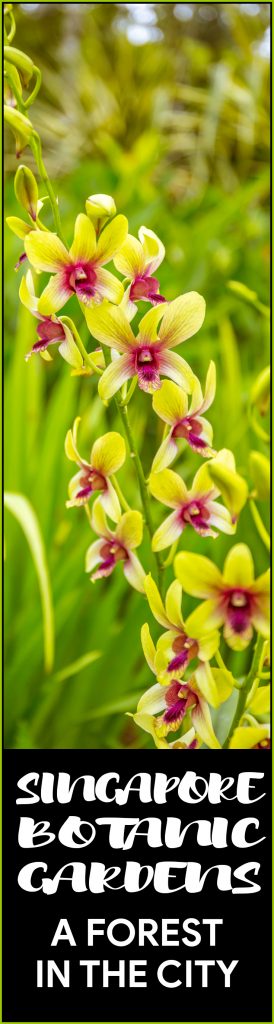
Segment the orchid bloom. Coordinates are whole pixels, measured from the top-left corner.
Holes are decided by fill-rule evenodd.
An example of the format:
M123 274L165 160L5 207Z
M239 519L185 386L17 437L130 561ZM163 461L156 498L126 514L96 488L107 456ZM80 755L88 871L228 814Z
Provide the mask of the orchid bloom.
M80 371L83 366L83 360L78 348L74 340L72 332L66 323L66 318L51 316L44 316L40 314L38 309L39 301L35 294L33 278L31 270L28 270L26 276L22 278L20 285L19 294L22 303L39 321L37 328L38 341L33 346L31 350L26 354L25 358L27 361L32 354L40 354L45 360L50 360L51 357L47 350L52 345L57 344L61 355L71 366Z
M213 729L208 703L216 708L231 695L231 690L227 675L219 669L212 669L208 662L200 663L188 681L178 679L175 674L168 684L157 683L144 693L139 701L134 719L137 724L153 735L157 746L162 744L157 742L165 739L169 732L177 732L187 717L187 724L190 718L191 724L201 741L211 748L220 749L220 744ZM142 627L141 634L142 645L146 659L152 671L157 675L157 652L149 632L147 624Z
M117 562L122 561L124 575L132 587L143 593L145 573L139 560L134 551L142 542L143 530L143 522L141 512L133 510L127 511L121 517L114 532L110 529L99 497L93 505L91 521L92 528L99 538L90 545L86 554L86 571L91 574L91 581L109 576L115 568ZM95 565L99 566L97 570L93 572Z
M240 723L234 731L229 744L229 749L269 749L271 744L270 741L270 723L257 721L257 717L270 715L270 685L257 688L256 692L244 713Z
M126 279L131 282L127 293L128 301L134 303L138 300L148 301L154 304L165 302L164 298L159 292L159 280L153 276L166 255L164 245L153 231L143 226L138 231L139 241L129 233L127 239L114 258L114 263L118 271L122 273Z
M127 233L127 220L122 214L115 217L102 231L97 241L94 225L86 214L79 214L75 223L74 240L69 252L55 233L38 230L32 231L25 237L25 248L29 260L36 270L54 272L39 300L38 311L44 315L49 315L58 310L67 302L71 295L76 294L79 300L88 306L106 299L119 304L123 295L123 286L103 265L111 260L125 240Z
M215 454L212 448L212 438L213 434L211 425L201 414L209 408L215 398L216 380L216 373L215 364L211 360L206 379L205 392L203 396L199 380L195 378L189 410L186 392L173 382L164 379L161 389L153 397L153 408L157 415L171 428L157 452L152 465L152 472L158 472L170 465L178 453L178 441L182 437L195 452L207 458Z
M195 475L191 489L189 491L180 476L172 470L165 469L158 473L151 473L149 480L149 485L151 492L156 499L174 510L157 529L154 535L152 545L154 551L159 551L173 544L180 536L187 525L191 525L197 533L203 536L217 537L219 531L229 534L234 534L236 527L229 510L215 500L220 494L220 490L213 485L205 463ZM225 464L232 454L223 449L218 455L218 465L223 458Z
M69 486L69 499L66 503L67 507L72 507L82 505L88 502L95 492L100 492L100 500L105 512L117 523L121 515L121 509L119 500L113 485L110 479L111 475L121 468L126 458L126 449L123 437L118 432L109 432L96 440L91 450L90 463L80 457L77 447L77 434L80 421L80 417L76 417L72 430L68 431L65 441L65 451L68 458L79 466L79 471L71 480Z
M192 614L196 627L211 629L224 626L224 637L228 645L234 650L244 650L251 641L254 629L267 639L269 635L269 605L270 571L268 570L256 579L254 577L254 567L252 555L247 545L241 543L233 546L227 555L222 572L207 558L198 554L180 552L175 559L175 568L176 574L185 591L195 597L206 599Z
M207 630L191 629L191 615L184 622L181 611L182 589L178 580L174 580L168 588L164 604L155 582L149 573L144 582L144 587L150 608L154 617L166 630L157 641L155 663L158 678L161 679L164 673L169 673L183 674L191 661L198 659L202 661L209 661L215 653L219 645L219 635L216 629L206 632Z
M86 309L86 319L90 330L96 339L122 353L121 357L107 367L99 382L98 389L101 399L107 401L115 394L125 381L137 375L139 387L144 391L152 392L161 387L161 375L166 375L182 386L189 392L194 382L194 375L190 367L181 356L169 351L197 332L203 323L205 312L205 301L197 292L189 292L168 304L162 304L152 309L141 319L136 337L122 309L105 304L100 308ZM159 330L157 324L162 320Z

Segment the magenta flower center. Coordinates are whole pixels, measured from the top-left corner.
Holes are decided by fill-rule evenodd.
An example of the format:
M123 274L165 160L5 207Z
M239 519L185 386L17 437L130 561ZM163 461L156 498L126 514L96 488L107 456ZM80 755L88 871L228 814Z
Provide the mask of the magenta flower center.
M97 470L90 467L86 467L84 466L82 470L80 480L79 479L80 487L76 495L76 499L84 501L87 500L94 491L105 491L107 486L105 476Z
M165 701L167 706L166 710L158 721L158 730L160 726L160 732L176 731L180 725L187 711L198 703L198 698L194 692L189 688L187 684L183 684L173 679L165 694Z
M130 291L129 296L131 301L142 300L149 300L153 305L161 302L165 302L165 298L159 294L159 283L157 279L146 274L136 276L130 287Z
M207 444L200 435L202 432L202 424L194 417L187 416L175 424L172 430L172 437L177 438L184 438L190 445L199 450L206 448Z
M107 569L109 566L109 572L114 568L116 563L120 560L125 561L128 557L126 549L118 541L112 540L103 540L102 546L100 550L100 554L103 560L100 567L101 570Z
M238 634L244 633L248 629L252 615L253 607L254 602L250 593L243 589L240 588L236 589L230 589L224 594L226 613L229 623L234 632Z
M206 506L206 500L201 498L202 499L196 499L182 506L180 513L181 520L184 525L191 524L197 532L206 532L209 526L210 514Z
M65 269L65 284L70 291L76 293L79 299L84 302L88 303L92 297L94 297L96 289L96 272L91 263L85 262L79 262L76 264L70 264Z
M189 637L184 632L176 637L172 644L172 648L174 652L175 656L170 662L168 666L168 672L172 672L180 669L181 668L186 668L190 661L198 656L199 647L197 641Z
M141 389L146 391L156 390L160 387L159 364L159 356L158 347L155 345L141 345L135 350L134 357L134 372L138 374L138 382Z

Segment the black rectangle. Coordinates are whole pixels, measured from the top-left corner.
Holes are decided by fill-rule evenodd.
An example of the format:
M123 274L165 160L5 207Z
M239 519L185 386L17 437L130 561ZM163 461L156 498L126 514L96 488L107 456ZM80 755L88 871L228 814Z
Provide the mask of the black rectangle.
M271 757L268 751L259 756L254 751L194 752L186 757L174 749L172 758L163 751L140 751L8 750L4 752L4 966L3 1021L37 1021L146 1020L149 1011L150 1020L227 1021L271 1021ZM36 885L70 862L97 862L122 868L112 884L124 885L125 861L136 861L153 868L161 861L193 862L201 864L201 875L214 865L228 865L225 874L219 873L219 883L232 886L224 891L217 887L217 868L208 874L200 892L156 892L152 882L140 892L108 888L105 893L73 892L70 881L62 880L56 893L26 892L16 880L21 867L35 860L48 864L47 875L38 868L32 880ZM199 835L212 840L212 819L228 819L215 827L215 841L224 843L227 834L227 847L197 844L197 826L191 825L181 847L149 846L145 835L136 836L131 848L126 851L109 847L107 825L97 824L95 839L84 848L70 849L57 838L36 850L18 846L18 827L21 816L49 822L48 830L56 834L70 814L89 822L102 817L157 818L155 843L164 842L167 816L179 818L184 828L189 822L209 820ZM135 774L142 772L151 776L153 800L141 803L138 792L131 792L125 805L96 799L89 802L83 799L83 784L79 780L70 803L35 803L16 805L16 798L26 796L16 788L19 778L31 771L39 774L38 784L29 783L32 793L40 793L40 773L69 773L72 781L85 774L98 778L108 772L117 774L121 781L110 780L107 793L113 797L115 785L122 789ZM138 930L138 920L150 918L159 926L154 936L159 945L138 946L138 934L129 945L117 946L99 935L93 947L86 944L87 919L105 919L106 925L118 918L126 919ZM208 795L201 802L186 803L179 797L177 782L168 794L166 803L156 803L154 787L155 772L181 779L190 770L201 776L196 793L204 793L211 772L210 801ZM70 961L70 988L63 987L55 974L52 988L36 988L36 960L42 960L46 979L45 962L52 959L63 972L65 959ZM209 925L195 926L203 940L194 947L180 941L190 934L181 930L181 923L189 919L223 919L223 925L216 925L216 946L209 945ZM128 960L147 960L147 989L128 986ZM125 961L126 987L118 987L117 977L110 979L110 988L102 987L102 959L109 960L109 969L117 970L119 959ZM178 919L179 945L161 945L161 919ZM208 987L201 986L201 965L192 966L192 987L185 987L185 960L214 960L208 968ZM77 946L62 940L54 947L50 946L60 918L67 919ZM253 802L245 803L243 779L237 796L238 775L245 772L264 773L262 779L252 780L255 788L249 791ZM79 960L99 960L93 988L86 988L86 968L79 966ZM176 987L166 988L157 980L157 967L167 959L180 963L164 968L164 978L183 982ZM250 868L243 882L234 874L239 867L252 861L261 863L257 874ZM231 987L224 988L224 973L217 960L228 966L235 958L238 962L231 974ZM225 783L223 797L214 804L218 785L211 773L234 781ZM127 936L131 926L117 927L112 932L118 941ZM182 885L186 877L184 867L175 870L175 885ZM258 828L254 822L234 828L237 821L248 817L259 819ZM240 847L240 828L249 845ZM86 825L82 833L87 839L91 832ZM259 891L251 891L253 885L261 886Z

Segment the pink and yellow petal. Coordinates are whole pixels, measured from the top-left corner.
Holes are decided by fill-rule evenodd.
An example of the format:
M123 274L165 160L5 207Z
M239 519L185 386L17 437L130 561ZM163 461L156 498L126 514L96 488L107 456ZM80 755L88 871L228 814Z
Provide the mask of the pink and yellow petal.
M190 366L180 355L174 352L170 352L162 348L159 357L159 365L160 373L168 377L188 393L191 393L193 385L193 380L194 376Z
M167 517L154 533L152 543L152 547L153 551L158 551L163 550L167 547L171 546L180 536L183 531L184 527L179 518L177 510Z
M42 293L38 301L38 312L43 316L48 316L62 308L66 303L72 293L68 287L62 271L52 276Z
M96 565L102 561L102 557L100 553L102 545L102 540L95 540L89 547L86 553L85 564L85 571L88 573L92 572Z
M207 504L207 508L210 514L210 525L215 526L218 530L227 534L231 535L235 534L237 526L237 522L232 521L230 511L221 504L210 500Z
M119 500L116 492L110 480L109 480L106 488L100 495L100 500L106 514L117 524L121 516L121 508Z
M111 302L118 304L122 301L124 292L122 283L109 271L104 268L98 266L96 269L96 292L102 299L106 299Z
M201 328L205 315L205 301L199 293L193 291L180 296L169 304L167 309L164 314L159 334L162 344L168 348L173 348L192 336Z

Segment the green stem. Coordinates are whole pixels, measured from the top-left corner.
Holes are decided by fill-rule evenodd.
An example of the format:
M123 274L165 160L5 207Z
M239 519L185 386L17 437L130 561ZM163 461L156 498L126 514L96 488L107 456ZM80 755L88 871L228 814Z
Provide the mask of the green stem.
M49 178L43 161L42 154L41 140L37 132L33 132L30 138L30 142L29 143L35 158L40 176L44 184L48 194L52 209L56 231L64 245L66 246L66 242L63 235L62 230L60 215L56 198L54 194L53 188Z
M226 739L223 745L223 749L228 748L231 737L239 724L243 715L245 708L248 694L255 679L258 675L265 639L260 635L258 635L249 672L239 694L236 710Z
M120 402L120 408L122 408L127 407L135 390L138 380L138 376L136 375L133 379L124 399Z
M115 475L113 473L112 478L112 482L122 507L125 511L130 511L130 506L126 500L119 484L117 480Z
M250 508L254 523L261 538L264 544L268 551L270 551L270 537L266 528L261 518L260 514L254 501L250 499Z
M141 500L143 507L145 521L147 526L151 542L154 534L154 528L151 515L150 504L142 465L140 457L136 448L135 443L130 426L126 407L120 405L116 398L116 405L122 420L125 434L127 439L130 452L135 464L136 473L138 480ZM163 570L157 551L154 553L157 569L158 583L160 591L162 593L163 575Z

